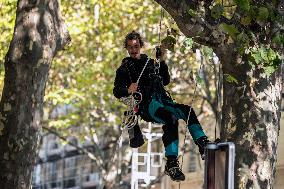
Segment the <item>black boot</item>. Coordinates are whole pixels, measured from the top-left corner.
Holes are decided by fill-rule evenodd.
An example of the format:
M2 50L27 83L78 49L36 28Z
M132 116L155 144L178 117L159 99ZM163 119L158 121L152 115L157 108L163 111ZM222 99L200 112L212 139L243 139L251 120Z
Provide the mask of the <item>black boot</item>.
M163 172L167 175L171 177L170 178L174 181L178 181L176 182L183 181L185 180L185 176L182 172L179 166L179 162L178 162L177 158L168 158L165 166L165 171Z
M137 148L143 145L144 144L144 140L143 135L138 124L136 124L133 128L128 130L130 142L130 147L133 148Z
M206 159L205 158L205 149L206 145L211 141L209 141L207 136L203 136L199 138L195 141L196 146L197 145L198 146L200 155L201 155L202 160Z

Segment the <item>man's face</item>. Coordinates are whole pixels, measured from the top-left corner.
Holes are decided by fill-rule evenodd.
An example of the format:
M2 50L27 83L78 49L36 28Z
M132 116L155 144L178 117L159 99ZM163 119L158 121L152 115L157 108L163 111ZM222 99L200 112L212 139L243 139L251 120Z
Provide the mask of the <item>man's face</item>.
M132 40L128 40L127 42L127 46L126 48L130 56L131 57L136 59L140 59L140 51L141 47L138 39L134 39Z

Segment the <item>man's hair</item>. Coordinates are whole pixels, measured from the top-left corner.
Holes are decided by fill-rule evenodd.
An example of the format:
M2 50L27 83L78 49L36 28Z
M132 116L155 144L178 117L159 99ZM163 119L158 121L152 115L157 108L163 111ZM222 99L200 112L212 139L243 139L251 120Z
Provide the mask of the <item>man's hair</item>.
M144 43L140 34L137 32L133 30L133 31L127 34L124 41L124 48L127 48L127 44L128 40L133 40L138 39L141 47L145 46L144 45Z

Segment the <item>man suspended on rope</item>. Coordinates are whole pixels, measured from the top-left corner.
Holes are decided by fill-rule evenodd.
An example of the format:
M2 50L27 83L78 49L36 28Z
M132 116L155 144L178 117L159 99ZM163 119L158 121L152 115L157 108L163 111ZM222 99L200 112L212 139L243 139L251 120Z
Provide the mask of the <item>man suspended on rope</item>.
M178 120L182 119L187 122L188 118L188 129L195 143L198 145L200 154L204 159L204 148L209 141L202 128L193 110L190 106L174 102L164 87L170 83L170 77L167 64L165 62L164 58L165 50L161 44L160 65L159 63L158 71L153 59L148 60L148 56L145 54L140 54L140 51L144 44L144 43L139 33L133 31L125 36L124 46L129 54L129 57L124 58L121 65L117 70L115 79L113 93L116 98L126 97L138 91L142 94L142 101L140 102L137 114L144 120L150 122L160 123L164 124L162 128L164 133L162 139L165 149L165 155L167 159L167 162L165 166L165 174L169 175L173 181L182 181L186 178L179 167L178 156ZM140 147L145 143L139 125L137 124L133 127L134 135L130 140L130 147L135 148ZM142 70L143 72L138 84L137 81ZM147 64L144 71L143 69L146 64ZM189 120L188 117L189 111L190 113Z

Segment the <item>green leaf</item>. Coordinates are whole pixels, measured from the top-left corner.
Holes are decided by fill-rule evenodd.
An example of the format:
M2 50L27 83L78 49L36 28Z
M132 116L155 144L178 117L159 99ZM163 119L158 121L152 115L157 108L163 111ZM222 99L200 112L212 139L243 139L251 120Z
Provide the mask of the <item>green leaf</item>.
M269 60L267 54L267 50L263 45L259 50L261 57L264 61L265 62L269 62Z
M197 16L197 14L195 10L191 9L190 9L187 11L190 16L195 17Z
M250 53L250 58L254 58L253 59L256 64L262 65L262 67L267 75L269 75L273 73L281 63L281 59L279 54L275 51L269 47L270 48L264 47L266 46L262 46L259 48L254 48Z
M169 35L160 42L165 46L165 48L171 51L172 52L174 52L174 46L176 43L176 38L174 36L170 35Z
M269 16L269 12L267 8L265 7L260 7L259 9L258 7L258 11L257 20L260 21L266 21L267 20Z
M180 51L180 52L184 54L186 50L186 47L185 46L181 46Z
M251 53L251 55L253 58L256 64L260 64L262 61L261 53L259 52L253 52L255 53Z
M223 23L219 25L219 29L225 33L231 36L233 39L237 37L236 36L239 32L237 28L233 25L230 25L228 24Z
M183 44L185 47L192 48L194 42L192 38L186 38L183 42Z
M249 12L247 13L252 19L256 19L259 11L257 6L251 6Z
M245 52L246 48L242 47L238 47L240 48L237 48L238 53L241 55L243 55Z
M274 38L273 36L272 42L276 44L277 45L284 45L284 35L281 34L277 34Z
M224 74L225 78L226 81L230 83L233 83L238 84L238 80L236 78L229 74Z
M277 53L270 48L269 47L267 54L268 59L269 61L273 61L273 60L277 59Z
M266 66L268 67L264 67L264 70L265 74L269 76L273 73L274 73L277 68L278 67L272 66Z
M247 34L243 32L237 35L237 42L243 46L241 47L247 47L249 44L249 38Z
M249 60L248 59L248 64L254 69L255 69L255 65L253 61Z
M244 12L248 12L250 9L250 1L248 0L234 0L234 1L240 9L240 10Z
M223 6L220 4L216 4L211 10L211 16L216 19L219 19L224 11L224 6Z
M251 16L247 15L249 16L245 16L241 17L240 22L242 25L249 25L250 24L252 20Z
M206 46L205 47L201 49L202 54L206 57L213 57L213 49Z

